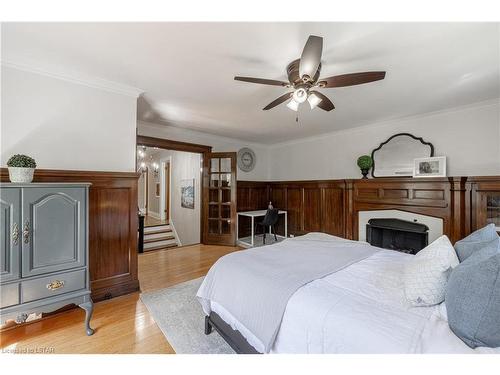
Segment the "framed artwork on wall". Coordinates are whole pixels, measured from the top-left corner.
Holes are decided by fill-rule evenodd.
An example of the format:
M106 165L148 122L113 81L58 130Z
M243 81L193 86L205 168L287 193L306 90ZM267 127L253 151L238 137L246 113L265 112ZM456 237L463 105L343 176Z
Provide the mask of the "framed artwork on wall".
M195 180L193 179L184 179L182 180L181 181L181 207L192 209L194 209L195 189L194 184Z
M420 158L414 159L413 177L446 177L446 159L445 155L440 157L434 157Z

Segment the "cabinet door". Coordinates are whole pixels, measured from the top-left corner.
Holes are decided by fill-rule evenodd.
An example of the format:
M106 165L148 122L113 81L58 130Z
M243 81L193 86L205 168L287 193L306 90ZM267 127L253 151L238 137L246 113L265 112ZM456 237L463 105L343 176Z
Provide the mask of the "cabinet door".
M19 257L21 246L21 190L18 188L6 188L2 187L0 190L0 201L1 211L0 218L1 228L0 251L0 281L5 281L18 279L20 274L20 268Z
M85 188L47 188L23 188L22 231L23 235L22 242L23 249L22 266L22 273L23 277L41 274L83 266L86 262L86 237L85 233L86 227L86 193Z
M479 195L479 205L477 215L477 229L479 229L486 225L491 224L495 224L497 231L500 232L500 192L487 191L489 192L481 192Z

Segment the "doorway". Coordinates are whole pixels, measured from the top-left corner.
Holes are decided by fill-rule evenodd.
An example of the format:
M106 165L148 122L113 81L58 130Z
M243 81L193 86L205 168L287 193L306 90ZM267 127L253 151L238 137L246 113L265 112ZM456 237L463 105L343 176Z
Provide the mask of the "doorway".
M170 188L168 194L169 198L164 200L161 206L166 212L164 216L177 234L181 246L193 243L193 239L204 244L214 244L234 246L236 233L236 152L230 152L221 154L211 153L211 146L188 143L144 136L137 136L137 145L139 150L144 148L169 152L171 156L167 172L167 163L163 164L158 161L152 161L157 163L166 184L168 175ZM193 174L185 173L188 169L176 166L177 155L182 155L190 154L191 164L196 163L196 172L192 169ZM181 224L186 215L190 216L189 225L191 232L195 229L197 234L184 243L180 228L186 227ZM199 209L199 216L196 220L196 215L189 215L194 206ZM147 210L150 217L152 211L151 202L148 202ZM175 172L176 168L185 172L182 176ZM215 167L216 160L221 169L217 171ZM217 194L218 200L211 201L209 200ZM229 160L230 166L228 171L225 163ZM142 162L138 158L138 168ZM176 216L179 212L183 212L180 216ZM151 168L146 164L142 166Z

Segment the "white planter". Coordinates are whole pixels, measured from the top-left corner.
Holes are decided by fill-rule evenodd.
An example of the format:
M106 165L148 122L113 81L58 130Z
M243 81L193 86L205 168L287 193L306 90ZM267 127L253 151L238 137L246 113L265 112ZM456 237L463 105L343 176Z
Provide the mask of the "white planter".
M8 167L9 173L9 178L11 182L16 183L28 183L32 182L35 168L10 167Z

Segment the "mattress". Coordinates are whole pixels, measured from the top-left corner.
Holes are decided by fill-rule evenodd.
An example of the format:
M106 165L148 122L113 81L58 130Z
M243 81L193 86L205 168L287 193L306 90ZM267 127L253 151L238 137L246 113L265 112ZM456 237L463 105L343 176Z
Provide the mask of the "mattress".
M412 307L407 303L402 286L402 271L404 263L413 255L388 250L382 250L369 257L332 274L309 283L297 290L289 300L285 310L278 334L270 353L444 353L500 353L500 348L481 348L471 349L460 340L449 328L444 304L430 307ZM264 352L264 346L250 331L219 304L211 301L211 309L246 338L248 342L260 352Z

